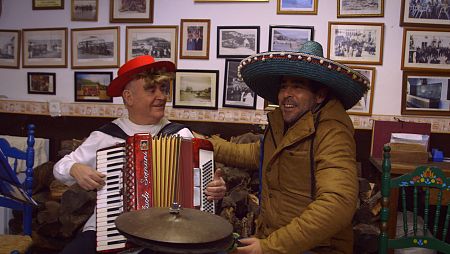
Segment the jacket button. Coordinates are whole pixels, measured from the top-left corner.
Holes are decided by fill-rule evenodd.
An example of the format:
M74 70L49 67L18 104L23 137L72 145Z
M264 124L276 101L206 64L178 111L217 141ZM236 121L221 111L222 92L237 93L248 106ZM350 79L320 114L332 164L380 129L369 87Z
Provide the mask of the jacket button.
M273 198L273 197L272 193L269 193L269 198Z

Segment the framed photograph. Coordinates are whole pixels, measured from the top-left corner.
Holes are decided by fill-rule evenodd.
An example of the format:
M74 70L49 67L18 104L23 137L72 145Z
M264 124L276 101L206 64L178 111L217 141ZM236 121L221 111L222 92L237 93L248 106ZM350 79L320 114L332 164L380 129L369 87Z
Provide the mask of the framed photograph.
M110 0L110 23L153 23L154 15L154 0L125 0L127 1L119 0Z
M146 55L151 55L158 61L164 60L165 61L170 61L176 64L177 62L178 36L178 26L126 26L126 61L127 61L137 56Z
M119 51L120 47L119 42L119 27L108 27L71 29L71 65L73 69L100 68L110 68L119 67Z
M271 25L269 28L269 51L298 51L305 42L314 39L314 27L310 26L290 26Z
M60 9L64 9L64 0L33 0L32 3L32 10L47 10Z
M269 2L269 0L194 0L194 2Z
M28 84L28 94L46 94L55 95L56 93L56 73L34 72L29 72L27 73L28 77L27 76Z
M74 21L98 21L98 0L71 0L71 20Z
M259 53L260 30L260 26L217 26L217 58L244 58L250 55L254 54Z
M422 70L437 71L450 70L450 28L445 29L441 28L431 29L433 28L404 28L403 37L402 59L401 68L403 70Z
M450 116L450 94L449 92L450 72L412 72L406 71L403 72L402 105L401 113L407 115L407 114L416 115Z
M237 76L238 67L241 60L237 59L225 59L225 74L223 96L223 107L230 107L241 108L256 109L257 96L245 83L244 81L240 80Z
M20 30L0 30L0 68L19 68L20 58L20 52L21 34Z
M340 18L365 17L384 17L384 0L338 0L337 7L337 17Z
M210 19L181 19L180 44L180 59L209 59L209 51L210 29Z
M277 14L311 14L315 15L317 14L318 6L318 0L302 0L298 1L288 0L277 0Z
M173 108L193 108L214 109L218 109L218 86L219 70L187 70L179 69L176 73L174 85L174 89Z
M45 68L51 67L58 68L63 68L67 67L67 28L45 28L41 29L23 29L22 36L23 36L22 45L22 67Z
M442 1L424 0L420 1L416 0L401 0L400 26L411 26L446 27L450 27L450 2L446 1Z
M74 79L75 89L74 87L75 95L75 102L112 102L113 98L108 96L106 93L108 86L112 80L113 72L74 72Z
M328 58L342 63L353 64L364 64L381 65L383 56L384 27L383 23L332 22L331 22L329 22L328 31L328 43L327 52Z
M372 115L373 95L374 93L376 68L374 67L362 66L348 66L359 72L369 79L370 83L370 85L369 89L363 96L359 102L350 109L346 110L349 114L360 115Z

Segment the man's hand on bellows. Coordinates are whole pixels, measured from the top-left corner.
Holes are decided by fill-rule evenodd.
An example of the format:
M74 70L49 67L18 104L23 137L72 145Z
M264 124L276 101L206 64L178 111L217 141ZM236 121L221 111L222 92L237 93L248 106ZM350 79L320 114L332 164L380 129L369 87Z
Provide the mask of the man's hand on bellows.
M226 190L226 187L225 182L222 177L223 172L222 169L217 169L214 174L213 180L207 185L206 190L207 199L210 200L218 200L223 198L225 194Z
M105 183L104 179L105 175L88 166L84 164L78 163L74 163L70 170L70 175L75 178L76 181L80 186L81 187L86 190L92 190L101 188Z

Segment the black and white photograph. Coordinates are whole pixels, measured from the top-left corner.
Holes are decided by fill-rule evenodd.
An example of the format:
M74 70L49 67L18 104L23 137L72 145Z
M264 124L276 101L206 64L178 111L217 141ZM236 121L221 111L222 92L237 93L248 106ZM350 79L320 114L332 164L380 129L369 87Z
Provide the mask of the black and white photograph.
M348 66L355 70L359 72L369 79L370 85L369 90L365 92L363 96L358 103L357 103L351 108L346 111L350 114L357 115L371 115L372 113L373 98L375 83L375 73L376 69L375 67L363 66Z
M405 70L450 70L450 29L404 28L403 40L402 69Z
M174 85L174 94L173 107L184 108L193 108L216 109L218 108L218 86L219 70L187 70L179 69L176 73Z
M417 26L440 27L450 27L450 2L447 0L401 0L401 11L400 26Z
M364 17L384 17L384 0L338 0L337 7L337 17L341 18Z
M246 85L244 81L239 79L237 75L237 71L241 60L237 59L225 59L225 76L224 80L223 101L223 107L230 107L241 108L256 109L257 95Z
M119 67L119 27L104 27L102 28L95 28L73 29L71 30L72 48L72 68L94 68Z
M295 52L299 50L306 41L314 40L314 27L310 26L291 26L273 25L269 27L269 51L288 51Z
M209 59L209 48L210 32L211 20L207 19L181 19L180 44L180 59Z
M19 68L20 58L20 30L0 30L0 68Z
M74 21L97 21L98 19L98 0L72 0L71 3L71 20Z
M92 72L89 71L85 72L74 72L74 80L75 88L74 86L75 98L75 102L111 102L113 101L112 97L108 96L106 92L107 88L112 80L112 72Z
M154 7L154 0L110 0L110 23L153 23Z
M403 74L402 107L402 114L431 115L450 116L450 92L449 88L450 74L441 72L430 72L426 73L420 72L411 72L405 71Z
M23 29L22 53L23 59L22 64L24 68L29 67L43 68L52 67L67 67L67 28L43 28L41 29Z
M380 65L382 64L384 32L384 23L378 23L336 22L329 22L327 55L331 59L342 63L357 64L369 64Z
M277 0L277 14L309 14L309 15L313 14L317 14L318 6L318 0Z
M33 72L32 72L28 72L27 74L28 86L28 94L46 94L55 95L56 93L56 73Z
M178 26L128 26L126 29L126 61L138 56L145 55L150 55L154 57L156 61L171 61L176 64L177 60L178 30Z
M244 58L250 55L254 54L259 53L260 26L217 26L217 58Z

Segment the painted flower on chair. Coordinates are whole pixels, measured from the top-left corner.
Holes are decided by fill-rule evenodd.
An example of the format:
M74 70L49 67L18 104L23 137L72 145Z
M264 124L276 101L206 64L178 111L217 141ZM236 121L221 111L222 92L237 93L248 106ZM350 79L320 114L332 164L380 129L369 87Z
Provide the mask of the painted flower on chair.
M419 246L423 246L427 244L428 242L428 240L424 239L418 239L414 238L413 240L413 244L415 244Z
M430 184L443 184L443 182L442 178L436 176L433 171L429 168L427 168L419 175L417 175L412 178L412 181L415 183L424 183L429 185Z

